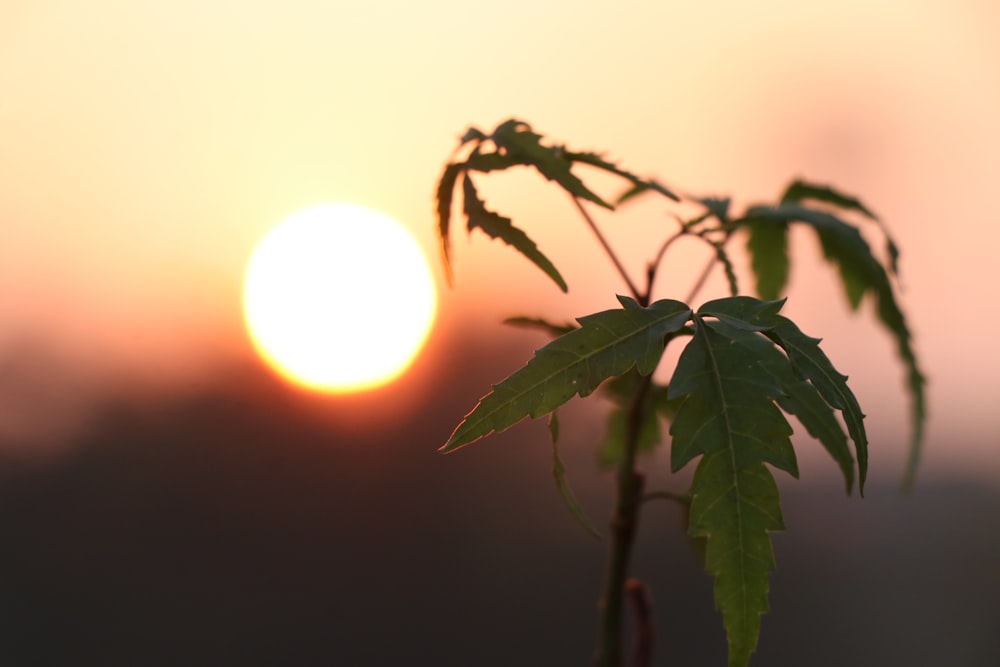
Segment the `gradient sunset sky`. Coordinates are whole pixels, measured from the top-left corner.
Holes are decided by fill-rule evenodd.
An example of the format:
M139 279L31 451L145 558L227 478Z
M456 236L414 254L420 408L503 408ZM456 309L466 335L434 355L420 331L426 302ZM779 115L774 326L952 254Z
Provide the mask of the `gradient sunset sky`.
M433 217L433 186L458 136L471 124L486 129L513 115L572 147L606 151L608 157L689 193L733 195L738 204L772 199L796 175L856 193L887 222L902 249L902 300L929 383L928 469L971 471L1000 481L1000 351L989 332L999 324L995 275L1000 236L1000 5L986 0L686 2L399 2L172 2L8 0L0 10L0 447L32 447L69 436L106 395L177 390L252 352L242 325L239 294L242 271L255 242L271 227L297 210L325 201L355 202L395 217L416 234L434 265L442 291L437 341L428 352L439 355L476 320L492 323L509 314L550 312L563 319L613 305L621 286L564 197L529 175L504 177L483 185L491 204L526 229L569 279L568 297L510 250L478 236L455 243L457 286L449 291L442 282ZM810 238L800 238L788 310L851 377L875 433L905 432L907 403L890 339L865 317L849 316L834 278ZM647 260L648 230L665 211L641 207L623 212L610 234L635 271ZM684 298L686 269L701 266L701 254L674 258L659 296ZM874 465L900 469L903 438Z

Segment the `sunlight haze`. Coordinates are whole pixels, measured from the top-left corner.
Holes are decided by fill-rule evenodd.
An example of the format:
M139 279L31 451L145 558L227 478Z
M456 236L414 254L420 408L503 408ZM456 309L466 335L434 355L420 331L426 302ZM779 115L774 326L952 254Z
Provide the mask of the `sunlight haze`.
M688 193L733 194L738 205L773 198L797 175L855 193L887 222L902 248L902 299L930 385L929 465L967 467L1000 479L1000 457L990 437L999 428L1000 353L980 335L999 323L994 276L1000 209L994 193L1000 170L1000 5L988 2L659 2L423 2L143 3L103 0L87 3L51 0L0 7L0 362L22 380L0 383L0 404L25 406L0 411L0 441L8 448L86 422L87 406L137 387L175 391L252 352L240 314L241 272L257 240L278 221L318 201L347 201L383 212L408 227L432 262L441 292L439 346L429 345L432 361L444 363L443 345L472 319L551 311L562 320L614 304L613 292L623 289L567 200L532 173L479 179L490 204L525 229L563 272L571 286L568 297L508 248L460 229L454 240L455 287L444 286L433 214L433 191L443 165L467 125L488 130L511 115L523 119L554 141L593 150ZM809 241L794 238L803 251L793 269L789 310L852 378L876 434L905 429L903 377L887 335L864 318L849 316L832 271ZM641 203L600 220L634 272L648 259L648 231L666 211ZM695 253L674 258L659 296L684 297L686 272L703 260ZM896 468L904 453L898 442L886 467Z

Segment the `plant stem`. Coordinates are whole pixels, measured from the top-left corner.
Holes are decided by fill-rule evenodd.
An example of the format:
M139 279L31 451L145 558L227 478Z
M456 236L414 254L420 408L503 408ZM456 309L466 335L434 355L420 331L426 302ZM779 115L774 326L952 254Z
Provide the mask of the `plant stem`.
M664 490L654 491L645 493L642 498L643 502L658 499L663 499L672 501L687 507L690 503L690 499L687 495Z
M635 619L636 633L636 641L633 653L633 662L632 667L647 667L651 666L655 630L652 616L650 595L647 587L639 579L631 578L626 581L626 591L629 598Z
M679 239L687 235L687 230L682 226L681 230L667 239L661 246L655 257L647 265L646 279L647 281L647 292L651 301L656 276L667 250Z
M710 274L716 263L720 261L719 251L731 237L731 232L727 232L725 236L718 244L708 241L715 251L715 254L709 259L691 290L685 302L690 303L704 286Z
M690 303L695 297L700 290L701 290L715 265L718 260L718 256L713 256L706 264L693 287L686 298L685 303Z
M595 235L628 287L633 297L643 306L648 306L649 294L642 294L630 278L619 259L610 246L606 239L597 226L595 222L577 197L571 195L571 199L578 210L592 231Z
M623 616L628 566L638 522L638 513L642 502L644 479L635 469L636 454L643 415L645 399L651 385L651 375L644 377L633 398L628 417L624 455L618 469L616 502L611 523L611 544L600 608L601 615L595 664L599 667L621 667L623 663Z

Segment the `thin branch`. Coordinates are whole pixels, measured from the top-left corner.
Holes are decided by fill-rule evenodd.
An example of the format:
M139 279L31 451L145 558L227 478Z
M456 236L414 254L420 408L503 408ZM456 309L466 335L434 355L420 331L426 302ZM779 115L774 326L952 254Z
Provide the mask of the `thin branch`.
M600 623L597 652L595 663L596 667L620 667L623 663L623 615L626 593L627 572L636 531L643 492L644 478L635 467L644 403L652 383L651 375L644 376L632 399L627 422L624 456L618 467L616 500L612 518L610 535L611 541L603 592L600 604Z
M686 495L664 490L646 492L642 498L642 502L661 499L676 502L686 507L690 504L690 498Z
M719 256L719 251L731 237L731 232L728 230L722 240L715 242L706 237L705 232L715 231L717 230L705 230L696 234L698 236L713 248L714 253L702 270L697 280L694 284L686 299L686 303L691 303L697 294L703 287L716 263L720 261Z
M727 230L722 240L715 242L706 237L704 233L699 233L700 237L713 247L714 255L707 263L692 288L686 300L686 304L692 302L697 294L703 287L708 278L715 263L720 261L719 252L732 236L732 230ZM715 230L705 230L708 231L717 231Z
M697 294L703 287L716 263L718 260L717 256L713 256L703 269L684 302L690 304L694 299Z
M652 606L650 593L646 585L638 579L632 578L626 581L625 589L632 606L635 619L635 632L636 636L633 657L632 667L649 667L652 663L652 658L655 630L652 614Z
M658 269L669 247L680 238L689 234L682 224L681 230L667 239L661 246L653 260L647 266L647 289L651 298L654 283Z
M672 244L682 237L688 235L689 233L686 229L682 228L681 230L667 239L661 246L651 264L654 266L658 266L662 260L666 252Z
M597 226L595 222L577 197L571 195L571 199L584 219L595 235L628 287L634 298L642 305L648 305L649 295L641 293L629 277L622 264Z

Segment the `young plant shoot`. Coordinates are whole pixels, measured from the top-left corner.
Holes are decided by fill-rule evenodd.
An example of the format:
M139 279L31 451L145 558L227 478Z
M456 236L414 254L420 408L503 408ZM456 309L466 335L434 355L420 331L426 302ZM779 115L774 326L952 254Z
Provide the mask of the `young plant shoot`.
M925 412L924 384L894 285L899 250L878 218L857 199L829 187L798 180L789 185L776 203L751 206L740 213L731 213L729 199L683 197L659 182L637 176L595 154L548 143L526 123L512 118L488 133L470 127L441 177L437 189L438 227L448 279L452 281L450 235L456 197L468 226L512 246L565 292L568 284L556 266L512 220L488 208L473 180L493 172L528 166L564 190L622 278L629 293L617 296L620 307L579 317L575 325L556 325L540 319L514 318L512 324L542 328L555 338L522 367L494 387L459 424L441 450L450 453L526 419L549 416L553 443L553 472L559 490L572 512L592 532L598 532L572 494L555 446L558 435L557 409L576 396L586 397L599 390L613 402L607 435L600 447L601 460L616 469L616 489L595 659L597 667L621 667L625 662L624 616L627 597L634 600L636 637L632 647L635 667L650 665L651 629L642 584L628 578L630 556L644 501L667 497L685 506L689 536L714 582L715 601L727 633L730 667L746 667L757 645L762 614L768 610L768 578L775 565L769 532L785 529L773 469L799 477L788 416L792 416L827 450L841 470L848 495L856 485L863 495L869 459L863 412L846 381L814 339L781 313L790 266L786 237L794 224L816 233L826 258L837 267L852 310L871 294L879 321L892 335L905 370L912 407L912 442L903 485L911 485L919 456ZM675 231L663 239L650 239L658 249L640 283L627 273L586 207L609 209L639 195L659 197L693 216L678 218ZM653 284L675 241L683 236L699 239L711 249L711 261L693 281L685 300L652 297ZM670 465L673 472L696 465L689 490L682 493L647 488L637 457L665 439L660 425L669 420ZM623 194L610 201L592 191L573 170L580 165L612 174L624 182ZM728 253L731 241L743 238L756 281L754 295L743 293ZM731 294L696 305L694 301L715 265L723 268ZM661 385L652 378L668 345L684 346L667 384ZM885 241L885 261L878 259L853 219L869 224Z

